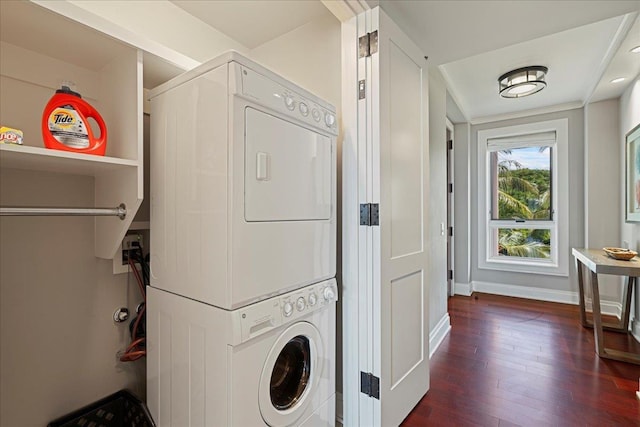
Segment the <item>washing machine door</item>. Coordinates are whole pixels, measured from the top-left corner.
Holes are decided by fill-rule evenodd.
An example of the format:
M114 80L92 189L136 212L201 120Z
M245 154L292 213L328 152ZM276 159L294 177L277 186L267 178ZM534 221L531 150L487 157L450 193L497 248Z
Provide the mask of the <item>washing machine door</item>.
M261 376L259 387L259 405L261 414L264 420L269 426L276 427L289 426L295 423L305 412L312 400L314 393L322 374L323 343L319 331L311 324L307 322L299 322L293 324L280 335L272 347L267 357Z

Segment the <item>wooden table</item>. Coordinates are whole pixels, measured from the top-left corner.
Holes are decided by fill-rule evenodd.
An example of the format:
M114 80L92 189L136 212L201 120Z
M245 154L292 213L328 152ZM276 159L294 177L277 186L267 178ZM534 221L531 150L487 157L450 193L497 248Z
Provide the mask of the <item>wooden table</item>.
M640 364L640 355L608 348L605 347L603 330L606 330L628 334L629 314L633 288L640 274L640 260L636 257L629 261L616 260L610 257L602 249L595 249L573 248L572 253L575 258L578 278L580 313L580 319L582 326L594 328L595 344L595 350L599 357ZM620 321L615 323L603 322L601 315L600 297L598 283L598 274L605 274L622 276L626 277ZM584 281L585 268L590 270L593 302L592 307L593 322L587 320L585 306Z

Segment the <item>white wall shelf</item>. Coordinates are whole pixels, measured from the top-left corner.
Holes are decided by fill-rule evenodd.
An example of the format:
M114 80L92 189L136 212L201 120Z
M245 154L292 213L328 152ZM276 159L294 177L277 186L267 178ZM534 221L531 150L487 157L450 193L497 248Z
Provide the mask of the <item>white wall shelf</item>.
M72 174L96 177L106 172L138 167L138 161L126 159L62 151L30 146L0 145L0 168L34 170Z

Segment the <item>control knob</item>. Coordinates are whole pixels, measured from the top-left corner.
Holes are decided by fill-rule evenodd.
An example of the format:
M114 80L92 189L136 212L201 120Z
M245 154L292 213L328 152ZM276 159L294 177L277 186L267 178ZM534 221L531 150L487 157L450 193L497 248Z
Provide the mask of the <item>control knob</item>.
M289 303L287 300L283 306L283 313L285 317L290 317L293 312L293 306L290 301Z
M327 127L332 127L335 122L335 117L334 115L330 113L326 113L325 116L325 123Z
M306 117L309 113L309 109L307 105L303 102L300 102L299 105L299 109L302 115Z
M306 303L304 297L299 297L296 302L296 306L298 311L303 311L306 307Z
M330 287L326 287L323 292L323 296L326 301L330 301L334 299L335 298L335 294L334 290Z
M310 306L314 306L317 302L317 297L315 293L311 293L308 298L308 302Z
M295 106L295 104L294 99L290 96L285 96L284 101L286 107L290 110L294 110Z

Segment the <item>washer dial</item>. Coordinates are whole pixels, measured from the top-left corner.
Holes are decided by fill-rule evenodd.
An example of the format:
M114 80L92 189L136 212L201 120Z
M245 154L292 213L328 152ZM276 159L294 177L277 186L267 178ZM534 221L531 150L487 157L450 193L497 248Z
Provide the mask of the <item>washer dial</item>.
M306 307L306 302L304 298L305 297L299 297L296 302L296 307L298 311L303 311Z
M293 312L293 305L291 304L292 303L288 301L284 303L283 308L283 313L285 317L290 317Z
M335 298L335 294L334 290L330 287L326 287L323 292L323 296L326 301L330 301L334 299Z

